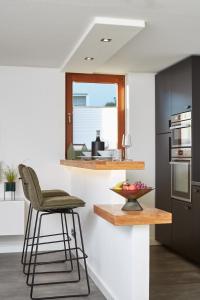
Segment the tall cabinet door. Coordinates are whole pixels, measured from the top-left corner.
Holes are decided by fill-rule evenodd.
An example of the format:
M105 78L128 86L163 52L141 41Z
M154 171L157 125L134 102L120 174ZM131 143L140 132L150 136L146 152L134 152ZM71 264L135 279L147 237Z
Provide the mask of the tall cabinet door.
M199 265L200 261L200 186L192 186L192 214L191 233L189 240L188 238L188 242L190 245L190 255L191 259L198 263Z
M171 106L172 114L175 114L187 111L190 111L192 108L192 60L193 59L189 58L175 65L170 68L171 80Z
M157 134L169 132L169 122L171 114L171 101L170 80L170 73L167 69L156 75L155 82L156 103L155 110L156 108L156 132Z
M173 199L172 198L172 203L173 219L172 240L172 248L187 258L191 258L192 256L193 247L192 246L194 242L192 238L192 232L193 212L193 208L192 204L184 201Z
M172 199L173 222L172 233L172 248L185 257L195 262L200 263L200 204L200 186L192 186L192 202L190 203L178 200Z
M171 200L171 170L169 162L171 160L170 155L170 150L171 134L160 134L156 136L156 207L164 210L170 212L172 211ZM155 232L156 236L156 240L167 246L171 246L171 240L172 224L166 224L164 225L156 225L156 230Z
M193 102L192 119L192 181L196 182L200 182L200 79L200 58L199 56L197 57L193 57L192 61L193 65L192 70L192 88L193 86L192 95Z

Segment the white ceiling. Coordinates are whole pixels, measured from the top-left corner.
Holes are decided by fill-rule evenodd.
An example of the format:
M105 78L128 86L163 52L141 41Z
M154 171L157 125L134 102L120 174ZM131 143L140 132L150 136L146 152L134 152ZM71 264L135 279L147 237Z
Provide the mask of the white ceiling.
M50 67L60 68L87 28L92 21L94 17L104 17L138 19L144 19L147 23L147 28L130 41L102 66L98 68L97 72L107 73L148 72L156 72L177 61L191 54L200 54L200 41L199 37L200 29L200 0L165 0L0 0L0 65Z
M62 68L60 68L64 71L71 72L77 72L90 73L94 73L111 58L126 44L142 30L145 28L145 22L138 20L134 21L126 19L105 18L101 18L97 17L91 24L75 48L67 58ZM111 38L111 42L101 42L102 38ZM89 56L90 60L86 60Z

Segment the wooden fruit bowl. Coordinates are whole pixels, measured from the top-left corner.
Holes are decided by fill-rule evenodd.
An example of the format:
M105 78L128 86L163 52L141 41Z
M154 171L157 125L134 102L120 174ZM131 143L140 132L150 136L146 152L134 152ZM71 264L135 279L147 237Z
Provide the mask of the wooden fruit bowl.
M139 199L139 198L153 190L153 188L149 187L148 188L137 190L132 191L119 189L110 189L114 192L118 194L127 199L127 200L126 204L122 207L122 210L129 211L138 211L143 210L143 209L139 203L138 203L137 199Z
M118 194L127 199L137 199L141 197L149 192L153 190L153 188L149 187L148 188L137 190L132 191L119 189L110 189L113 191Z

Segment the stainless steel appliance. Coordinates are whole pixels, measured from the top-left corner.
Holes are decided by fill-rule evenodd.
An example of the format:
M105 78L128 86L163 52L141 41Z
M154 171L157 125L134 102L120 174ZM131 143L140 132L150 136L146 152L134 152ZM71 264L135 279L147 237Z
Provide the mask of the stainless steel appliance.
M191 129L191 112L187 112L183 113L174 115L171 116L171 125L170 129L172 134L171 139L171 146L172 148L179 147L190 147L192 146Z
M171 197L176 199L183 200L189 202L191 202L191 149L190 147L188 148L172 148L171 151L171 163L170 161L171 167Z

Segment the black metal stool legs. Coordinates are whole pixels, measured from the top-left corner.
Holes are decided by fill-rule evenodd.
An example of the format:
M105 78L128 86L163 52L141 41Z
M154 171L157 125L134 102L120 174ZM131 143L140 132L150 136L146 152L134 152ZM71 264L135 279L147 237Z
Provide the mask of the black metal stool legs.
M76 228L74 216L73 210L72 212L71 215L72 213L73 228L74 234L75 246L76 258L77 264L78 276L78 280L79 280L81 279L80 268L78 254L77 238Z
M65 255L66 261L67 259L67 250L66 245L65 234L64 225L63 218L63 214L61 213L60 215L62 228L63 240Z
M26 241L25 246L25 250L23 262L23 273L26 274L27 274L26 271L26 266L28 265L27 261L28 247L28 246L30 235L31 226L32 220L33 209L31 204L30 203L29 210L30 208L30 213L29 218L27 222L27 236L25 237Z
M79 297L88 296L90 292L89 278L88 275L86 261L87 256L85 255L84 248L82 233L80 219L78 213L74 213L72 209L65 211L59 212L49 212L41 213L38 223L38 212L36 218L34 229L33 241L31 249L31 252L28 269L27 282L31 287L30 295L32 299L53 299L62 298ZM68 280L49 282L41 282L35 281L35 277L39 275L36 271L37 266L41 264L38 261L38 255L40 255L39 251L40 239L40 234L43 217L47 216L54 213L60 213L61 217L61 223L64 233L64 222L67 236L68 234L68 228L67 223L66 214L72 216L72 220L74 235L74 239L75 247L71 248L69 239L67 242L68 244L68 249L66 249L66 243L64 242L65 238L63 233L63 243L65 244L64 251L67 263L69 260L71 267L71 272L73 269L73 260L76 260L77 266L78 280ZM84 266L86 277L87 291L81 294L59 295L52 296L48 297L34 297L34 290L39 286L52 285L68 283L78 283L81 278L80 266L79 262L80 258L84 260ZM77 216L79 232L80 236L81 248L78 247L77 234L75 218L75 214ZM83 255L79 256L78 251L80 250ZM71 251L75 251L75 256L74 258ZM29 283L30 279L30 275L32 275L31 282ZM32 273L31 272L31 265L33 266ZM35 251L33 250L35 245ZM56 273L58 271L53 271Z
M67 242L68 242L68 244L69 254L71 266L71 270L73 271L73 265L72 252L69 238ZM65 212L63 215L63 216L65 223L66 233L68 237L69 235L68 226Z
M31 212L32 214L31 208L31 204L29 204L29 208L27 221L26 225L25 234L22 253L21 259L21 263L24 264L24 258L25 250L27 242L27 238L29 233L29 229L30 217Z
M31 205L31 203L29 207L29 212L27 222L24 242L22 255L23 273L27 275L28 273L26 269L28 269L26 267L30 264L27 262L28 258L28 247L31 247L33 242L33 237L30 237L31 226L33 209ZM63 235L63 239L62 240L58 240L45 242L41 242L40 245L62 242L64 245L64 249L65 253L67 253L66 244L67 241L69 243L70 239L71 240L69 236L68 231L65 234L63 222L62 223L62 233L52 234L39 236L42 238L45 238L50 237ZM50 253L55 251L44 251L40 254ZM65 258L64 260L60 260L57 262L62 262L67 261L67 258L65 254ZM44 264L47 264L48 262L44 262ZM49 263L53 263L54 262L50 262ZM42 264L42 262L39 263Z
M31 287L30 296L32 300L33 298L33 289L35 277L35 273L37 258L38 249L40 234L41 226L42 218L43 214L41 214L39 219L39 223L37 236L36 247L34 259L33 266L32 278ZM32 260L32 257L31 258Z
M29 257L28 272L26 282L28 284L30 273L32 256L34 248L35 240L36 233L37 227L38 218L39 214L39 211L37 211L36 216L34 229L33 236L33 240L31 248L30 257Z
M75 212L71 212L75 215L77 215L78 222L79 226L80 237L81 241L81 245L83 253L85 253L83 238L81 225L80 218L79 214ZM90 293L90 288L89 279L87 267L86 258L87 257L83 256L84 264L84 265L86 276L88 291L88 296Z
M30 286L33 284L29 281L30 275L31 275L42 274L62 273L68 273L72 272L72 269L63 271L48 271L38 272L34 271L34 273L29 271L31 270L30 266L31 266L35 265L35 269L37 265L43 265L59 263L63 263L69 261L72 265L72 260L73 260L77 259L70 256L69 260L68 258L64 260L56 260L44 262L34 262L35 260L35 256L46 254L61 252L69 251L69 253L76 248L70 248L70 249L47 251L38 253L38 246L43 244L39 242L39 239L44 236L40 236L40 228L38 228L38 233L33 237L34 241L32 245L31 253L30 256L28 273L27 278L27 285ZM43 285L54 284L69 283L73 283L78 282L81 280L79 279L75 279L77 280L72 280L57 282L58 281L51 283L47 282L41 283L35 283L32 285ZM45 213L42 213L40 217L41 217L41 221L43 216L47 216L51 214L58 213L56 212L49 212ZM66 223L66 229L68 233L68 231L67 222ZM33 251L32 251L34 248L35 245L37 250ZM82 260L83 257L78 258ZM36 223L36 227L37 229L37 225Z

